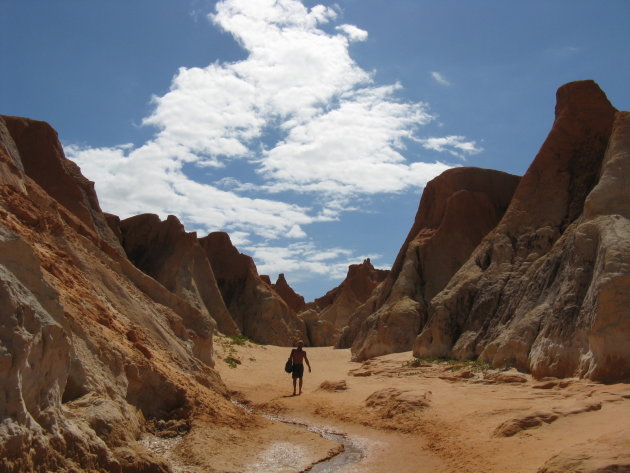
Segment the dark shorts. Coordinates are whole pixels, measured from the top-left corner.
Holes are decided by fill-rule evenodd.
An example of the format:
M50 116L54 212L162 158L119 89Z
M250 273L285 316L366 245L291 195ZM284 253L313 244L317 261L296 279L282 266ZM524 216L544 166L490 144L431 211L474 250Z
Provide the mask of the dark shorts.
M304 365L302 364L293 364L292 371L292 378L295 379L301 378L303 377L304 369Z

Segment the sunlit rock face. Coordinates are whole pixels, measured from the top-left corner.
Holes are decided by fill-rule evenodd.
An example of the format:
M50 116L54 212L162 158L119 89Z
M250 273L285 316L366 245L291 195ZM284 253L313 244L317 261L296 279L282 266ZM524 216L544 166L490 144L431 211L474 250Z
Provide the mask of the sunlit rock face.
M226 412L231 408L223 396L225 389L212 367L212 336L215 325L212 319L140 271L129 261L101 211L91 183L80 174L79 168L65 158L54 131L48 124L22 118L0 116L0 420L0 471L12 472L39 471L162 472L169 468L137 442L147 419L186 420L198 409L209 414L221 406Z
M29 178L33 179L49 196L81 220L84 225L94 231L112 247L120 250L120 246L110 230L105 217L100 208L94 188L94 184L82 175L78 166L73 162L65 158L57 133L51 126L44 122L18 117L4 116L4 123L6 134L5 146L13 149L17 164Z
M343 330L347 326L351 314L368 299L374 290L386 277L389 271L374 268L369 258L358 264L350 265L346 277L340 285L308 305L306 310L300 315L305 321L311 343L315 346L328 346L336 344Z
M238 335L240 332L226 307L216 282L213 270L205 252L199 243L195 232L187 233L177 217L171 215L165 221L161 221L157 215L143 214L122 220L118 225L121 242L130 260L141 270L155 279L171 291L200 311L206 313L216 321L219 331L228 335Z
M360 360L388 353L410 350L416 337L427 320L427 304L448 282L487 233L494 228L502 216L511 199L520 178L503 172L473 168L456 168L447 171L428 183L423 193L414 223L398 255L390 273L364 304L353 313L338 343L338 347L351 347L353 359Z
M227 307L238 327L244 335L259 343L283 346L291 346L300 339L308 343L305 325L278 294L259 276L254 262L252 258L239 252L232 243L227 233L215 232L199 240L213 268L217 283Z
M630 118L628 112L617 112L597 85L592 80L568 83L558 90L555 122L546 140L518 187L509 208L499 224L481 243L443 291L434 297L429 306L429 319L414 344L415 356L446 356L458 358L480 358L497 367L507 365L530 371L536 376L580 376L607 381L630 378L630 221L630 192L627 184L630 179Z

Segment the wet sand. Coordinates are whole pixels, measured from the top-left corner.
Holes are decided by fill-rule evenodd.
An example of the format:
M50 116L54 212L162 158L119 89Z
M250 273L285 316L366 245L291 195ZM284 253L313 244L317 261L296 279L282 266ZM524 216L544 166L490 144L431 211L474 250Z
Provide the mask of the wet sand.
M411 352L383 356L363 363L351 363L349 350L335 350L331 348L306 348L313 370L306 370L302 396L292 396L291 377L282 369L291 349L250 344L238 345L220 337L215 341L217 369L232 395L251 409L287 420L342 433L362 451L362 460L332 470L342 472L481 472L596 471L597 465L630 464L630 384L605 385L578 379L556 379L534 380L528 375L511 370L505 371L489 370L476 364L412 361ZM299 472L339 451L339 443L299 427L257 417L256 425L247 427L242 434L223 439L220 426L196 427L175 448L175 456L197 466L186 471ZM209 456L208 445L222 445ZM234 358L229 364L223 360L227 357Z

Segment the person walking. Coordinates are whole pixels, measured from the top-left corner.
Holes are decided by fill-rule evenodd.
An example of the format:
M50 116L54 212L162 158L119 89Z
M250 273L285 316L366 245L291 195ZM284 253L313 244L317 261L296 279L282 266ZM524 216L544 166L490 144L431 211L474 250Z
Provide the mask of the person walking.
M298 395L301 395L303 383L304 365L304 361L308 367L310 374L311 370L311 367L306 353L303 349L303 341L299 340L297 343L297 348L293 349L291 353L290 357L292 361L292 371L293 391L293 395L296 396L296 384L299 379L299 391Z

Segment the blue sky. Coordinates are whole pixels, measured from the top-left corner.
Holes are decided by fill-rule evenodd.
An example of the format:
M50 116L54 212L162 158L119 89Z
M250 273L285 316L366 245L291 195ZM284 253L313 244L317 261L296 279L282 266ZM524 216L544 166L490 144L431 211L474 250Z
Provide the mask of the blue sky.
M290 284L311 301L342 281L348 265L370 257L378 267L389 268L412 223L424 184L450 166L471 165L522 174L535 156L552 123L556 88L570 80L595 79L618 109L630 110L630 2L623 0L490 1L408 0L339 0L332 2L285 0L147 0L121 1L35 0L0 0L0 112L48 121L58 130L68 156L79 164L87 177L95 181L102 208L124 218L142 212L177 215L191 232L228 231L241 251L253 256L262 274L285 273Z

